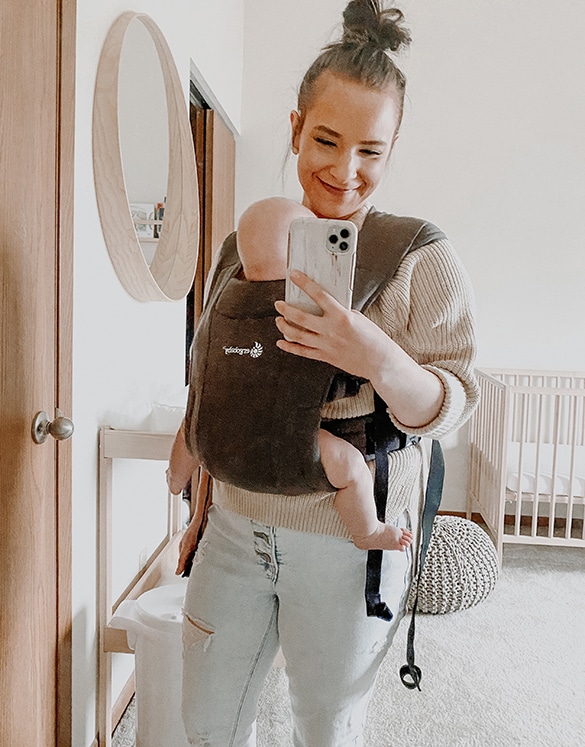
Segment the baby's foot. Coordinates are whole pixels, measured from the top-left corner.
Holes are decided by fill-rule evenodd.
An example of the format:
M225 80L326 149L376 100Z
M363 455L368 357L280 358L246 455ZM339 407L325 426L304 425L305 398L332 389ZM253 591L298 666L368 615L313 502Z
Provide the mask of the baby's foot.
M392 550L405 551L410 545L414 536L409 530L378 522L376 529L370 534L366 536L353 536L353 543L360 549L371 550Z

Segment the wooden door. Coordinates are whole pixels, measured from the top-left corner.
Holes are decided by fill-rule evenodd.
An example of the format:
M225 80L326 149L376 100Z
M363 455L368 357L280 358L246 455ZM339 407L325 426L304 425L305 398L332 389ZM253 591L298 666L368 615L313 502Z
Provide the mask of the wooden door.
M213 254L218 250L226 236L235 229L235 170L236 144L233 134L218 114L213 110L207 111L206 136L207 151L206 166L211 189L206 192L207 209L211 214L206 226L208 231L207 246L208 251Z
M212 264L214 254L228 234L235 229L235 170L236 146L234 135L215 110L191 103L190 111L191 123L198 173L200 205L200 236L197 272L187 306L187 352L189 351L193 333L198 321L203 306L203 293L207 276Z
M0 703L0 744L12 747L64 747L71 744L71 597L70 539L71 535L70 442L58 443L50 437L42 446L33 442L30 426L37 411L45 410L52 420L57 406L68 416L71 412L71 347L73 152L74 110L75 0L2 0L0 7L0 227L1 348L0 423Z

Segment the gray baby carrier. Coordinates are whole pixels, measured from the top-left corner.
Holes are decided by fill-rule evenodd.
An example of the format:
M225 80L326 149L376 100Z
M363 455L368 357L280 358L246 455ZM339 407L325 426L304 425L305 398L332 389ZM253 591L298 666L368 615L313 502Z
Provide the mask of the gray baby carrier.
M417 441L398 430L387 415L385 403L375 394L375 412L362 417L340 420L322 420L321 410L326 401L355 394L364 381L348 375L328 364L295 356L279 349L275 342L282 336L276 327L274 301L284 298L284 280L250 282L240 278L242 267L237 251L236 233L232 233L222 245L192 347L191 385L185 427L187 442L211 477L249 491L288 495L335 490L327 479L320 460L317 431L322 427L354 444L367 459L376 459L374 490L378 516L383 522L387 503L388 453ZM370 210L359 233L352 307L364 313L376 299L409 252L446 237L436 226L419 219L395 216ZM390 620L393 614L380 598L379 587L382 550L368 552L366 591L367 614ZM418 686L413 651L407 672Z

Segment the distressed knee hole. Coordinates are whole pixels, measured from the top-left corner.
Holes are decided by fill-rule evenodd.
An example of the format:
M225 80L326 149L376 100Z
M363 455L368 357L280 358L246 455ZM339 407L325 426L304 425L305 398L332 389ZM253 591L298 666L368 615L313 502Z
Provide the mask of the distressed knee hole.
M183 646L186 649L198 644L204 643L204 648L206 648L210 641L214 631L209 628L206 624L184 613L183 628Z

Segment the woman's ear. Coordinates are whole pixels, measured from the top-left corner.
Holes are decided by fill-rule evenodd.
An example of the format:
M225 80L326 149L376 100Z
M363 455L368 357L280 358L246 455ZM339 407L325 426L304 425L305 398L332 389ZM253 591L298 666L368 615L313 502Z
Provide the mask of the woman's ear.
M293 154L297 155L299 151L299 143L301 128L301 118L299 112L293 110L290 114L291 132L291 136L292 150Z
M399 131L396 131L394 135L393 136L388 154L386 164L389 161L393 151L395 144L399 137Z

